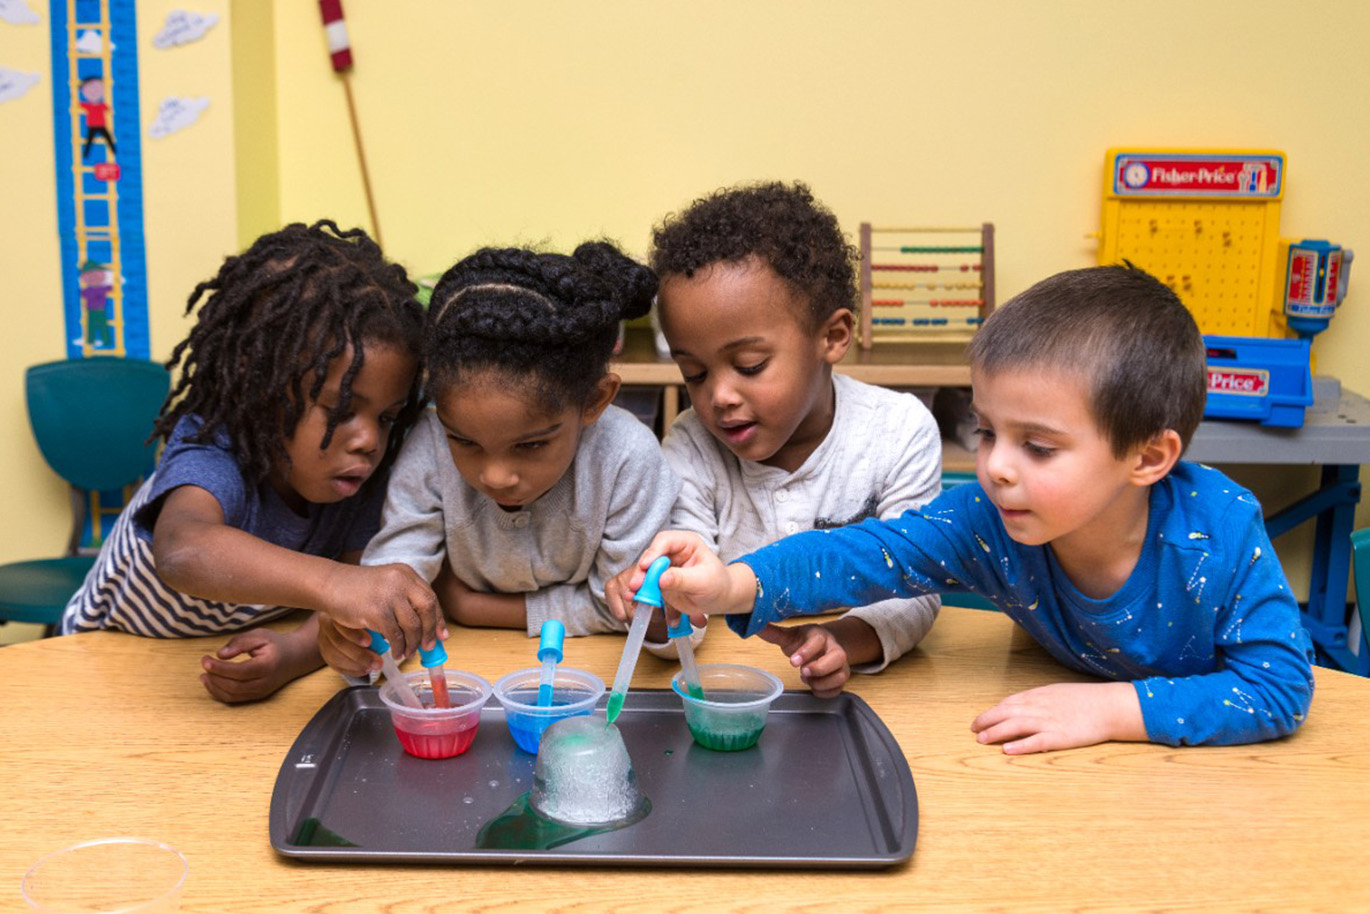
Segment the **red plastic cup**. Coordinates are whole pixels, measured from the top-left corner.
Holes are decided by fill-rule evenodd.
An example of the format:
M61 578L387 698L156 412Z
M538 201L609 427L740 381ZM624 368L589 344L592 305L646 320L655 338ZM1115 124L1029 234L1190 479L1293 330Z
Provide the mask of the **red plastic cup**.
M435 707L429 670L403 674L424 706L418 709L402 704L395 695L396 686L388 682L381 686L380 697L389 710L396 735L405 751L412 756L425 759L442 759L455 757L466 751L472 743L479 727L481 712L492 691L490 684L477 674L447 669L444 673L451 705L445 708Z

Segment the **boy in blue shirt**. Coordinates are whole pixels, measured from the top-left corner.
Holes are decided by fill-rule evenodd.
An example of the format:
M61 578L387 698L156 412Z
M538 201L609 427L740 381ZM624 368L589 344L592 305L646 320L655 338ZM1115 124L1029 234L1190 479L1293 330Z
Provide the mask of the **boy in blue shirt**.
M690 613L722 611L738 634L752 635L785 616L902 595L966 591L989 598L1063 664L1109 682L1052 684L1010 696L972 721L978 740L1017 754L1084 746L1110 740L1146 740L1170 745L1247 743L1287 735L1303 722L1312 697L1311 646L1253 495L1213 468L1178 460L1202 417L1206 386L1204 345L1192 317L1172 291L1144 272L1126 265L1059 273L1029 289L996 312L976 335L969 349L978 433L977 484L954 488L924 508L890 519L792 536L724 566L696 537L676 532L661 533L641 559L641 569L664 553L676 564L660 581L671 608Z

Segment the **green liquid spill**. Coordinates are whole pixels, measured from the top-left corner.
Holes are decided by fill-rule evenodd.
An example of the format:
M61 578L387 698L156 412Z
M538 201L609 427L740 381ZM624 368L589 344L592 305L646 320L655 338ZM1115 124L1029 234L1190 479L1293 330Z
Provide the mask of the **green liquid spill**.
M610 724L614 722L622 709L625 699L625 694L614 690L610 695L607 705L606 712L607 720Z
M310 817L303 821L291 843L300 846L327 847L355 847L359 846L323 826L318 818Z
M618 825L588 827L558 823L540 816L528 803L529 793L525 792L500 815L483 826L477 836L476 847L484 849L546 850L592 835L613 831L639 820Z

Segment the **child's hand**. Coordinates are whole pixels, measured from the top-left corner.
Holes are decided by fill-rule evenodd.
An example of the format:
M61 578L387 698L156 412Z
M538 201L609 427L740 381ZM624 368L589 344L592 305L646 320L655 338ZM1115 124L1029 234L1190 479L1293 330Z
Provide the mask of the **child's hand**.
M1009 696L994 707L976 717L971 726L980 743L1002 743L1005 754L1022 754L1087 746L1111 740L1145 741L1147 737L1135 688L1130 682L1059 683L1031 689Z
M660 576L659 583L663 598L673 612L684 613L699 621L707 614L750 611L755 598L756 580L750 568L744 564L725 565L698 534L679 531L665 531L657 535L639 559L637 565L619 576L627 575L627 586L618 592L619 608L610 607L619 618L627 618L633 596L641 586L651 562L663 555L668 556L673 565Z
M432 647L438 639L448 637L436 597L426 581L405 563L376 566L339 565L330 580L332 588L325 610L335 622L347 628L375 630L385 637L396 657L404 658L420 647Z
M265 627L238 633L214 654L203 656L200 680L212 697L219 701L230 704L257 700L268 697L287 683L319 667L319 655L311 643L315 637L313 626L305 625L295 632L281 634ZM243 655L248 657L244 660L233 660Z
M770 624L757 633L758 637L780 647L792 665L800 669L801 678L817 698L831 698L840 694L851 673L845 650L833 633L821 624L804 624L785 626Z
M327 617L320 616L318 635L318 648L324 662L330 667L345 675L359 678L381 669L381 658L369 649L370 637L365 630L345 628Z
M631 586L635 576L639 586L645 575L645 570L635 565L627 568L605 582L605 597L607 606L616 619L627 624L630 620L631 608L636 589Z

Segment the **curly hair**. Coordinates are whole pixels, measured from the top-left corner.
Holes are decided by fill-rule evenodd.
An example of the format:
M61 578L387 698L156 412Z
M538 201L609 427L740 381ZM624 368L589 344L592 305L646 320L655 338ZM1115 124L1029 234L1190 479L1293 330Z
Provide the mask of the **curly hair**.
M446 270L430 299L425 357L428 374L428 394L435 398L474 374L493 370L525 386L549 413L591 402L597 384L606 375L621 320L647 314L658 285L653 271L627 257L609 242L585 242L571 256L513 248L483 248Z
M366 343L388 345L421 356L424 314L415 297L417 289L401 266L386 261L379 247L361 229L341 230L329 219L308 226L298 222L258 238L246 251L226 259L214 277L197 285L188 301L186 315L200 305L197 320L188 337L177 345L166 365L182 369L160 412L152 436L168 437L181 418L192 413L203 422L194 440L208 443L220 429L227 433L245 478L255 486L277 465L290 461L285 447L308 405L320 395L331 362L351 348L350 362L342 378L339 402L330 411L320 449L327 449L338 424L351 410L351 385L364 364ZM422 408L418 376L392 430L385 460L392 460L404 435Z
M722 189L695 201L682 213L669 215L654 230L650 264L662 279L673 273L691 277L696 270L718 262L736 263L754 256L767 263L805 302L813 327L844 307L855 313L859 304L854 269L860 255L845 237L834 214L816 200L804 183L767 182Z

